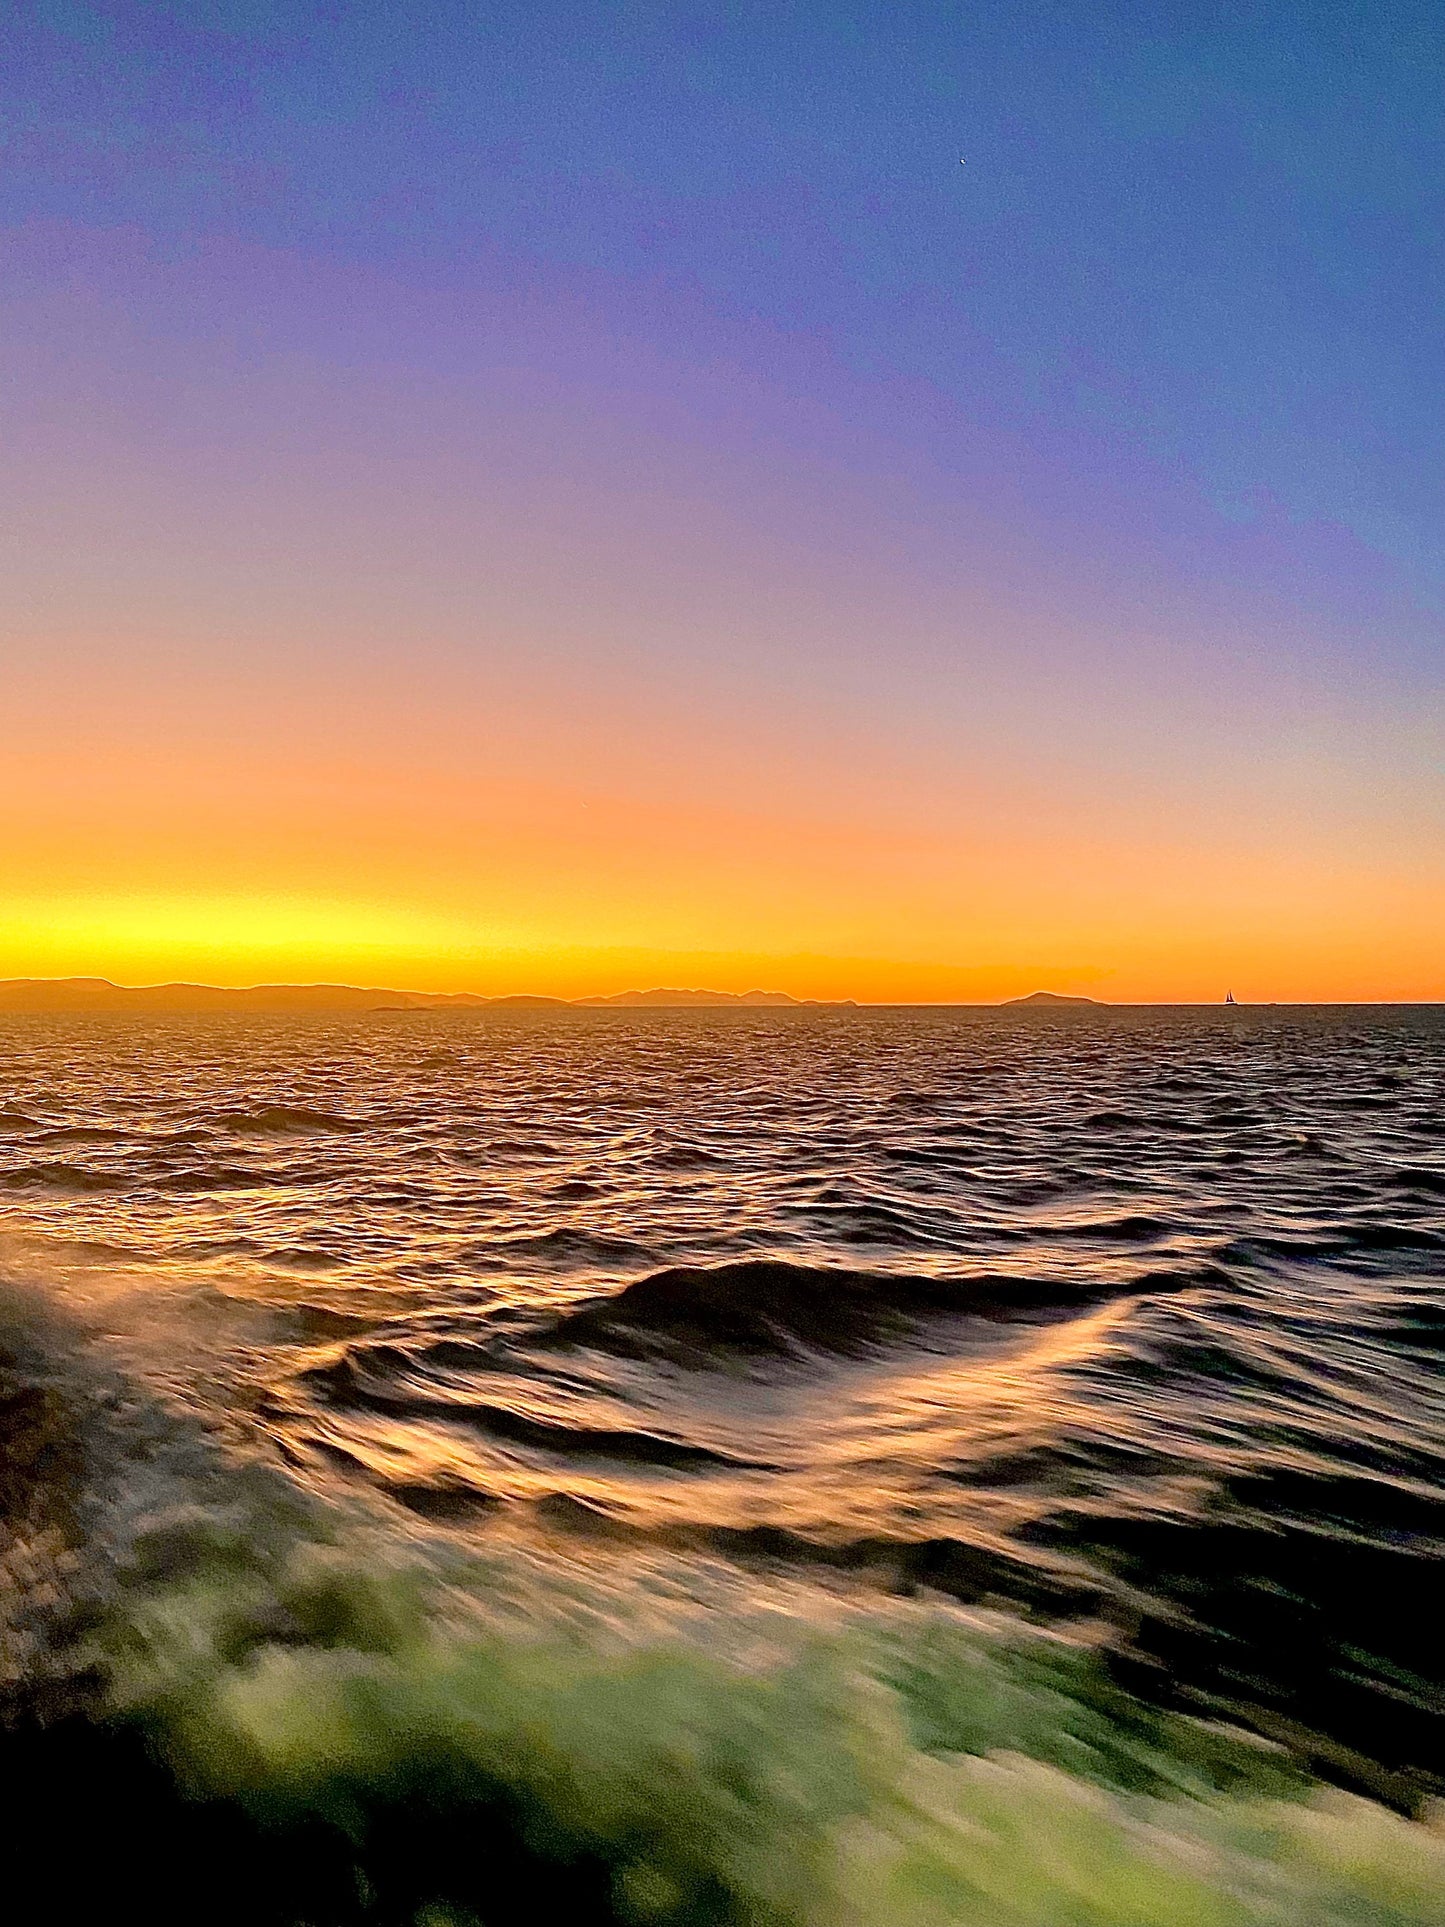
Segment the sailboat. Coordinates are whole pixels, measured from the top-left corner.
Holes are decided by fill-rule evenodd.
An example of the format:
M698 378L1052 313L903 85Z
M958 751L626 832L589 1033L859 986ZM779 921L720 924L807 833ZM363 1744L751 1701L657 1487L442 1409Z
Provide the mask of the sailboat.
M1224 1001L1227 1006L1235 1006L1237 1001L1234 996L1232 990L1228 990Z

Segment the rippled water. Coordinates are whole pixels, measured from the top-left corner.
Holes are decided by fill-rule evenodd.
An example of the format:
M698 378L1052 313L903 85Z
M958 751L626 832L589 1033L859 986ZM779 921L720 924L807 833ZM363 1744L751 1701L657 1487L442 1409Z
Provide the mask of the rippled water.
M0 1197L9 1267L106 1324L125 1367L323 1501L364 1495L383 1518L475 1551L541 1531L583 1570L663 1555L732 1572L753 1599L817 1583L883 1599L919 1592L1092 1631L1119 1687L1149 1703L1241 1722L1326 1776L1400 1800L1442 1783L1441 1553L1445 1548L1445 1012L1415 1011L1140 1011L1057 1018L1003 1011L381 1014L355 1020L12 1020L0 1028Z

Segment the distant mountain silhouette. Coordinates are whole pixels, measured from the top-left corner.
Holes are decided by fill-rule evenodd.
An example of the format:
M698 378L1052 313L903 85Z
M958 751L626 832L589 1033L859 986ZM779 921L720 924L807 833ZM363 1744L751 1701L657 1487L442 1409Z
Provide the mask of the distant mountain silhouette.
M800 1000L786 993L754 990L744 993L673 988L663 988L644 991L633 990L604 996L593 996L576 1000L581 1004L591 1006L716 1006L731 1005L800 1007L818 1000Z
M238 988L182 983L125 988L103 978L0 980L0 1011L68 1012L146 1012L193 1013L239 1011L287 1013L322 1012L406 1012L466 1008L533 1009L584 1006L710 1006L729 1005L802 1007L805 1002L779 992L754 991L739 993L677 989L625 992L612 996L571 1000L528 994L488 997L472 993L434 993L362 988L343 985L272 985Z
M232 1009L283 1011L397 1009L421 1007L444 999L338 985L277 985L237 988L178 983L129 988L98 978L0 981L0 1009L48 1011L220 1011Z
M1023 997L1007 1000L1005 1008L1109 1008L1099 1000L1086 997L1065 995L1043 991L1039 991Z

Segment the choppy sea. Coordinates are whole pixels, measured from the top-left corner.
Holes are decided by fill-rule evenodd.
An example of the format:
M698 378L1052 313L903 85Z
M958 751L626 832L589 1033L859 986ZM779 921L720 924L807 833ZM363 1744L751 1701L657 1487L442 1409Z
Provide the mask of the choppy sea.
M1127 1927L1445 1923L1445 1374L1445 1008L1217 1010L579 1010L0 1020L0 1785L9 1862L43 1874L54 1918L500 1926L525 1918L829 1927ZM70 1847L42 1845L58 1811L72 1817Z

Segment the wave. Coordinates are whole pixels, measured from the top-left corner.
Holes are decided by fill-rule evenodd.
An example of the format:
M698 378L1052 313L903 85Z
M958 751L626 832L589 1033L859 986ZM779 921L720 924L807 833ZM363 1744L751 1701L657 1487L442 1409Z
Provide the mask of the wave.
M1445 1172L1427 1167L1399 1167L1389 1173L1388 1181L1389 1188L1409 1200L1432 1200L1438 1197L1445 1197Z
M252 1167L211 1164L157 1175L152 1181L156 1190L163 1193L198 1194L273 1190L329 1183L332 1175L323 1164L279 1164L271 1162Z
M1356 1220L1312 1236L1307 1234L1252 1233L1223 1247L1220 1254L1225 1260L1248 1262L1259 1257L1292 1260L1296 1262L1328 1261L1371 1252L1412 1251L1435 1251L1445 1248L1445 1237L1429 1228Z
M356 1121L330 1112L297 1106L269 1105L250 1110L218 1112L208 1121L231 1132L246 1135L302 1135L322 1133L352 1133L365 1128Z
M60 1192L101 1192L125 1188L125 1179L63 1162L39 1162L0 1173L0 1185L15 1191L44 1190Z
M403 1349L385 1342L350 1346L329 1363L311 1366L301 1375L307 1387L321 1394L330 1408L404 1413L408 1418L467 1425L504 1440L570 1454L594 1454L625 1462L668 1467L728 1467L769 1470L769 1464L635 1427L588 1423L571 1413L566 1420L550 1420L537 1411L503 1403L479 1390L460 1391L448 1380L423 1381L418 1366L434 1371L461 1356L475 1364L479 1350L443 1340L420 1351L414 1346Z
M1188 1227L1178 1221L1141 1213L1132 1213L1107 1219L1089 1220L1064 1220L1043 1223L1038 1227L1040 1235L1049 1238L1066 1238L1109 1242L1146 1243L1158 1242L1181 1235Z
M197 1918L254 1926L521 1923L540 1914L648 1927L1165 1927L1172 1922L1427 1927L1445 1905L1445 1827L1318 1785L1280 1747L1138 1700L1111 1678L1106 1656L1085 1642L930 1600L855 1599L797 1588L774 1604L703 1565L621 1575L528 1563L523 1549L485 1561L379 1535L366 1518L306 1502L265 1466L236 1461L122 1381L56 1351L36 1359L35 1330L6 1346L0 1417L7 1447L0 1519L7 1558L47 1533L70 1544L63 1613L50 1586L49 1665L32 1636L23 1675L10 1678L0 1775L12 1841L46 1840L55 1810L84 1813L84 1849L44 1861L47 1910L59 1919L133 1912L163 1926Z
M622 1237L560 1225L538 1233L524 1233L467 1247L470 1260L480 1266L508 1268L520 1260L562 1268L606 1268L634 1265L654 1255L647 1246Z
M124 1144L130 1142L130 1133L112 1128L79 1126L75 1127L64 1127L42 1131L36 1139L38 1145Z
M549 1347L583 1346L627 1357L665 1355L678 1362L707 1366L724 1353L779 1357L813 1354L856 1355L933 1317L973 1317L997 1322L1069 1316L1132 1290L1126 1282L1102 1277L1067 1281L1010 1275L938 1276L811 1266L771 1259L754 1259L708 1267L673 1267L635 1280L614 1294L562 1313L535 1341ZM1158 1273L1150 1289L1180 1288L1195 1281L1189 1274Z
M665 1171L686 1171L725 1168L727 1161L722 1155L699 1146L687 1144L673 1144L651 1152L647 1161L653 1168Z

